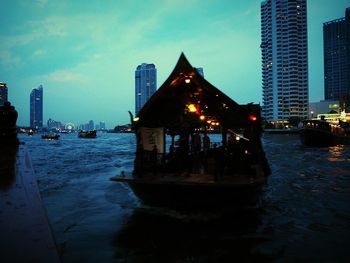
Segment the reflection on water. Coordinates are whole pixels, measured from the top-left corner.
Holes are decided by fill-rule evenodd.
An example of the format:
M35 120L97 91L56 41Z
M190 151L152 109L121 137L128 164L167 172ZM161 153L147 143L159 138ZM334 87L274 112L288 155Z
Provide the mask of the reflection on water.
M123 260L126 262L232 262L233 258L249 262L267 262L271 259L261 254L255 252L255 247L262 242L261 237L254 235L260 223L260 217L261 213L257 210L239 210L213 213L195 212L191 213L185 212L182 213L164 209L156 210L158 209L136 209L133 213L127 220L124 227L114 236L115 254L116 259Z
M151 209L141 206L134 195L125 184L108 181L110 177L119 174L123 170L129 173L132 169L135 147L134 134L99 134L95 140L78 139L75 134L67 135L62 134L59 141L43 141L38 137L22 136L31 154L34 168L58 244L62 248L64 262L256 262L350 262L350 254L348 247L350 240L350 147L311 148L301 146L298 137L294 135L264 135L263 142L272 173L264 190L260 209L212 213L182 213L161 209Z

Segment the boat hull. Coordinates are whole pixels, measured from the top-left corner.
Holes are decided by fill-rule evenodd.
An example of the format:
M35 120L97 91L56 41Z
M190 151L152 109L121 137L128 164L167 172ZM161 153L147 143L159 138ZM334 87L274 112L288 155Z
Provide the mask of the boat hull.
M191 209L195 208L200 209L206 209L229 208L243 206L250 206L255 205L260 201L263 186L267 180L253 181L251 183L239 184L221 182L199 183L190 183L164 182L141 179L113 179L111 180L119 181L123 181L127 183L134 193L144 205L177 209Z
M345 145L349 145L350 143L350 137L348 136L338 136L330 132L324 130L318 129L306 128L304 128L299 131L301 141L303 145L307 146L320 147L326 147L333 146L341 144Z

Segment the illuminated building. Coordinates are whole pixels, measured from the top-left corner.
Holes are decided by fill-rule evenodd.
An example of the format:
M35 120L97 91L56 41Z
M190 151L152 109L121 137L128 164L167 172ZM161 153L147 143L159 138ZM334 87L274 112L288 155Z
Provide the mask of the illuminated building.
M262 66L262 97L263 101L262 110L262 115L266 121L285 122L292 118L306 118L308 113L308 56L307 33L307 9L306 0L266 0L261 3L261 36Z
M38 88L33 89L30 95L30 127L36 129L41 129L43 126L43 88L41 84Z
M136 116L138 114L140 110L147 101L154 93L156 90L157 78L157 74L156 69L154 64L148 64L144 63L142 64L137 66L137 68L135 72L135 112Z
M339 99L347 99L350 103L350 8L346 8L345 17L324 23L323 26L324 50L324 91L326 100Z
M311 119L313 119L317 117L318 115L323 114L338 114L340 111L340 107L339 100L322 100L324 101L316 102L310 102L309 105L309 114L308 118Z
M8 101L8 89L6 83L0 82L0 106L4 105L4 102Z

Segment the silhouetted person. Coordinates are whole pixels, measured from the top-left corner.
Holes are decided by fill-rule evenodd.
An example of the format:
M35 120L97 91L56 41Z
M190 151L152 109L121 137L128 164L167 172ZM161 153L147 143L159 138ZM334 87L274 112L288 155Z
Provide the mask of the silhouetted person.
M139 144L136 151L135 165L134 174L137 176L142 177L142 175L144 171L144 152L143 145L141 144Z
M154 145L151 153L151 158L150 158L152 169L152 173L155 175L157 172L157 160L158 150L156 145Z

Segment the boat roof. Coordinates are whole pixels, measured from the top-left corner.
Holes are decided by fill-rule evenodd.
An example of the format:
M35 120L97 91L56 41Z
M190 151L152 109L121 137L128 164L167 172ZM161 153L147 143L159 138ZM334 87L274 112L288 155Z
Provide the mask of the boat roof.
M260 109L259 105L250 104L243 106L240 105L226 95L210 83L191 65L182 52L175 67L167 79L145 104L137 116L139 121L134 122L134 127L164 127L175 130L180 130L185 127L196 125L200 125L200 122L206 122L210 119L216 120L221 126L226 128L245 127L252 124L251 114L254 110L255 120L260 119Z

